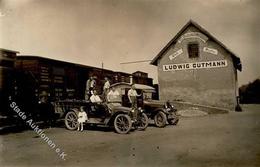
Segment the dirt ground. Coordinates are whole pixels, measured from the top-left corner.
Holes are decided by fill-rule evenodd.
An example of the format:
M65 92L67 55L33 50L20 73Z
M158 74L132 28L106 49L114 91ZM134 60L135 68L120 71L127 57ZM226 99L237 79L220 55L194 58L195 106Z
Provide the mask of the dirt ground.
M140 167L156 167L161 166L178 167L247 167L260 166L260 105L243 105L244 112L231 112L227 114L217 114L198 117L182 118L177 126L168 126L164 128L157 128L150 125L146 131L133 131L129 134L125 135L116 134L113 130L106 128L94 128L80 132L67 130L61 127L45 129L45 133L64 153L63 155L66 160L64 160L45 142L33 131L25 131L18 133L11 133L0 136L0 166L70 166L121 167Z

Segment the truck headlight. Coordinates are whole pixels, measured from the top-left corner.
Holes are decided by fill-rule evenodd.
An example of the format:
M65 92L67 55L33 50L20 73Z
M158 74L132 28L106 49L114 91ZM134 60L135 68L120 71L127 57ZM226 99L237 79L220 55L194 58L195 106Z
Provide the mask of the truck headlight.
M166 110L168 107L168 105L166 104L164 106Z
M141 112L143 112L143 109L140 107L137 109Z

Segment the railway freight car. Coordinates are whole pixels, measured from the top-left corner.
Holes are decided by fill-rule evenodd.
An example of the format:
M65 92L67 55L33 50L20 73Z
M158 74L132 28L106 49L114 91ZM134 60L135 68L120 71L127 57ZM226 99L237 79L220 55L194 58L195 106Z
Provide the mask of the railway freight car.
M18 87L20 92L25 92L22 94L27 94L30 92L37 98L40 93L44 91L48 93L52 101L54 100L70 98L77 99L84 99L85 87L86 82L90 75L96 76L97 85L97 89L100 93L102 83L104 76L106 76L113 79L113 71L98 68L76 64L35 56L18 56L16 62L16 68L19 73L17 80Z
M142 84L146 84L152 86L152 78L148 78L148 76L139 76L132 74L121 72L117 72L105 69L83 65L72 63L35 56L24 55L22 56L17 56L15 64L15 67L17 71L16 80L18 91L17 89L19 99L21 99L23 105L27 108L32 109L33 104L37 104L41 92L47 92L51 101L66 99L84 99L85 94L86 82L90 76L94 76L96 79L96 88L100 95L102 93L102 89L104 82L104 77L108 77L111 83L120 82L133 82Z
M9 119L8 121L6 118L13 114L8 106L9 102L8 101L8 97L14 93L14 77L13 77L15 73L14 64L15 64L16 54L19 53L19 52L11 50L5 49L0 48L0 127L4 126L10 122L13 122Z

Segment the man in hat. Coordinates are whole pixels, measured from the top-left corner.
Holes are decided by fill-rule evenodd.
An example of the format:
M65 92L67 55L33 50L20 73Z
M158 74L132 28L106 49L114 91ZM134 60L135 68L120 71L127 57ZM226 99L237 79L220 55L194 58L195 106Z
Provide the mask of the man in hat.
M45 92L47 91L42 91L39 95L39 106L40 114L43 119L45 126L49 126L49 127L53 126L53 125L55 121L55 116L53 107L50 102L49 99L49 93Z

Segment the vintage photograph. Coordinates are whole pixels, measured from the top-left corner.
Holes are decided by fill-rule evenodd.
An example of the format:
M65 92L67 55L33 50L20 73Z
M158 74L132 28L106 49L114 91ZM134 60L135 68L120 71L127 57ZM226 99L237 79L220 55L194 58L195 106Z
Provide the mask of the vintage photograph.
M260 167L260 46L260 1L256 0L0 0L0 167L59 167L63 166L74 167L208 167Z

